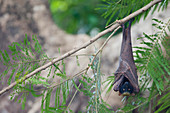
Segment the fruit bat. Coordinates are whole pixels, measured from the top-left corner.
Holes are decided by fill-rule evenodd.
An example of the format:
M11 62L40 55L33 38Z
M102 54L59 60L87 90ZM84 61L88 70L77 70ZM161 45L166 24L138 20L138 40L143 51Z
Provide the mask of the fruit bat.
M119 66L115 73L115 81L113 83L114 87L113 90L117 92L118 91L119 91L119 95L127 96L134 95L134 94L139 92L138 79L137 72L137 68L136 68L134 60L132 51L131 36L131 24L133 20L131 20L129 21L129 25L125 30L125 25L123 24L121 25L123 30L123 36L121 48L121 51L119 59Z

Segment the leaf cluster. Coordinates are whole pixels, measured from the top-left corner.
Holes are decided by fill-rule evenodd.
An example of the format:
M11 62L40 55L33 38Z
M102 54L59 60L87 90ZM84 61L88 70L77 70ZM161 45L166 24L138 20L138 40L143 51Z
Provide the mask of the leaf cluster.
M152 20L156 22L159 24L155 24L154 22L153 26L159 29L160 31L152 35L148 35L144 33L144 37L140 37L143 39L147 39L147 41L143 40L141 44L146 45L143 47L135 47L135 48L139 49L135 51L136 55L135 54L136 60L137 65L138 63L138 69L143 76L146 77L152 78L153 82L156 86L156 87L160 94L164 89L164 85L165 80L167 83L168 81L167 75L170 75L169 66L170 63L167 57L168 57L169 51L165 50L168 52L166 53L165 54L164 48L168 49L166 44L169 40L168 38L167 40L168 35L166 29L167 28L169 32L169 28L170 22L169 20L167 23L164 23L156 19L154 19ZM141 81L142 83L142 78ZM148 82L150 82L149 80Z
M136 109L137 109L141 112L145 112L145 110L149 108L147 107L151 105L149 104L156 103L154 104L153 104L151 109L157 113L163 111L168 113L169 111L169 99L170 97L168 91L169 93L169 84L170 66L169 68L170 62L169 58L170 52L169 47L170 39L168 33L170 30L170 19L167 23L163 23L163 22L156 19L153 19L154 23L153 22L153 26L159 30L155 34L151 35L148 35L144 33L142 34L145 36L137 39L142 39L141 46L142 47L134 47L135 51L134 52L135 62L137 65L137 69L140 74L139 79L139 83L141 87L140 90L139 94L136 95L128 98L126 97L123 98L122 101L127 103L124 107L117 110L117 112L131 112ZM114 80L114 76L110 76L104 83L108 83L107 84L105 88L109 87L108 88L107 92L110 92L113 88L112 84ZM144 93L146 93L149 92L149 94L147 97L143 97Z
M121 19L134 12L138 10L144 6L151 2L151 0L103 0L103 4L100 4L98 8L96 9L101 10L102 10L105 12L101 15L106 19L108 19L106 25L110 24L109 23L114 21L117 20ZM156 4L153 9L154 10L149 9L145 12L141 14L136 17L135 16L135 21L139 21L140 20L142 15L144 15L144 19L146 18L150 11L152 11L152 15L156 10L157 8L158 10L158 11L166 9L168 4L168 0L162 0L160 4Z
M102 93L101 85L102 85L102 73L101 73L100 66L101 66L101 54L99 56L92 56L90 57L90 62L92 62L92 65L89 65L91 67L92 74L88 75L87 73L81 73L85 71L80 72L79 74L70 78L68 76L66 72L66 67L63 59L62 62L58 62L49 67L47 70L48 74L44 76L42 76L41 72L37 73L25 81L23 80L27 74L33 71L44 64L51 61L51 59L47 57L47 55L43 52L41 45L39 43L35 35L32 37L32 40L28 40L27 35L23 42L15 42L9 46L9 51L6 50L0 51L1 57L0 57L0 62L5 66L5 70L1 73L0 80L2 84L5 84L3 81L7 81L8 84L10 85L11 83L15 81L17 82L17 85L13 88L13 91L11 95L11 99L13 99L22 104L22 108L24 109L27 97L30 95L34 96L35 98L42 98L41 102L41 112L50 113L74 112L71 110L70 105L75 97L77 92L81 92L89 98L88 105L86 106L86 110L89 113L94 112L108 112L108 113L112 112L110 105L107 104L106 102L102 99L101 94ZM159 29L159 31L152 35L143 34L145 36L138 39L143 39L141 44L144 45L140 47L134 47L137 50L133 52L135 53L135 61L137 63L137 67L140 74L139 80L141 88L140 88L140 93L136 95L134 97L130 97L128 98L127 103L124 107L118 110L118 112L130 112L137 108L142 111L146 109L152 101L156 103L152 105L155 112L160 112L160 111L166 110L167 113L169 110L169 75L170 75L169 69L170 69L169 64L170 64L169 56L170 56L169 41L167 30L170 31L170 20L167 23L164 23L156 19L153 19L156 23L153 24L153 26ZM105 18L109 18L108 23L114 18L114 16L117 16L119 19L137 10L151 1L149 0L135 1L134 0L130 1L127 0L104 0L104 4L100 6L103 8L106 12L102 15L105 16ZM63 1L56 1L52 4L51 10L55 12L56 10L62 13L62 10L66 10L68 4L67 5L65 1L67 1L68 3L71 4L71 7L75 6L76 2L70 1L68 2L67 0ZM161 4L155 5L153 12L158 8L159 11L161 7L163 9L167 7L168 0L162 0ZM110 76L107 81L106 87L109 86L107 93L110 92L112 88L112 83L114 81L114 76ZM60 79L59 83L50 83L51 79L55 79L56 77ZM149 96L145 98L141 96L143 92L149 91ZM145 17L148 15L150 9L144 13ZM80 65L78 60L78 56L76 56L76 61L78 66ZM62 5L57 7L58 9L55 8L56 5L59 5L58 2ZM139 15L136 19L140 19L141 15ZM82 79L77 78L77 76L81 76ZM76 82L78 79L79 85L78 86ZM77 13L75 15L76 18L78 16ZM77 90L73 92L73 88ZM74 13L74 8L71 10ZM158 96L161 96L158 98ZM126 97L124 99L126 100Z
M17 84L13 89L13 91L11 95L10 96L11 99L14 99L19 101L19 103L22 102L22 107L24 108L26 100L26 98L29 94L31 92L34 96L35 94L33 86L34 85L41 85L45 87L48 87L49 85L48 80L40 75L40 73L36 73L35 76L32 77L27 79L27 81L23 81L28 73L32 72L33 71L45 63L45 61L41 59L46 57L46 56L42 49L42 48L37 39L36 36L32 36L32 40L30 42L26 34L25 39L24 38L23 42L14 42L10 45L8 47L10 48L7 50L3 50L5 51L0 50L0 56L1 54L0 61L1 63L4 67L5 68L3 72L1 73L0 78L1 84L5 84L7 83L9 85L16 80ZM21 99L18 99L19 96ZM20 100L22 100L23 97L23 101Z
M163 23L163 22L156 19L153 19L154 23L153 22L153 26L159 30L159 31L152 35L148 35L144 33L143 32L144 37L138 38L143 40L141 43L141 47L133 47L138 50L135 51L135 56L136 60L135 61L137 65L137 68L140 74L139 81L141 87L140 89L140 93L134 97L129 97L127 106L130 105L134 105L130 109L125 106L124 111L129 111L138 108L139 111L146 112L143 110L146 110L151 104L152 108L150 110L154 111L155 113L162 112L169 112L169 99L170 97L168 91L169 93L169 81L170 69L169 64L170 66L169 55L170 54L169 47L169 43L170 41L168 33L170 30L170 21L169 19L167 23ZM149 95L145 98L144 98L140 96L149 91Z

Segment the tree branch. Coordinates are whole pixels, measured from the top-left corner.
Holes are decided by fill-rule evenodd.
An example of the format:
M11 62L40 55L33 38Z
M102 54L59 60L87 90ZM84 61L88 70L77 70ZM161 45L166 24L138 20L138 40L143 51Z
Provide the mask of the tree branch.
M88 65L84 73L83 72L83 77L85 75L93 64L94 60L95 60L97 55L101 52L104 47L111 38L120 27L120 25L118 28L113 31L115 32L112 32L112 33L106 40L102 45L99 50L95 53L93 58L90 63L89 65L88 63ZM75 97L76 93L77 95L78 90L76 90L71 99L64 113L66 113L67 110L70 106L72 102ZM79 83L78 88L80 88L81 84L82 83ZM81 79L84 80L84 78Z
M81 46L77 48L75 48L71 50L63 55L59 57L44 65L36 69L30 73L28 74L24 77L19 80L14 82L5 88L0 91L0 96L14 87L17 83L22 82L33 76L35 74L47 68L57 62L63 60L63 59L68 57L73 54L81 50L81 49L85 49L85 48L93 43L97 40L102 36L110 32L111 32L121 24L126 22L132 18L144 12L148 9L152 7L154 5L162 1L160 0L155 0L153 1L152 1L148 4L142 8L133 13L122 19L117 22L115 22L117 23L113 25L105 30L101 32L93 38Z

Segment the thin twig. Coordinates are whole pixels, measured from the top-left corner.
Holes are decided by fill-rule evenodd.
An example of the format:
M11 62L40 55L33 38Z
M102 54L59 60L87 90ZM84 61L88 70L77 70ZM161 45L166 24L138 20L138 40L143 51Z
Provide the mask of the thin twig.
M34 75L39 72L46 69L47 68L55 63L64 59L65 58L66 58L79 51L86 48L86 47L90 45L100 38L102 36L110 32L111 32L121 24L124 23L136 16L142 13L153 6L154 5L162 1L160 0L156 0L152 1L148 4L142 8L131 14L124 18L119 21L120 23L120 24L118 23L115 24L105 30L101 32L93 38L84 44L77 48L75 48L73 49L61 56L42 66L36 69L30 73L26 75L27 76L21 78L21 79L16 81L12 83L11 84L0 91L0 96L11 89L20 82L22 82L26 80Z
M53 57L51 58L46 58L34 60L26 61L14 63L9 64L8 66L11 67L14 65L22 64L31 63L43 61L50 61L55 59L59 57ZM69 57L82 56L91 56L91 54L87 54L83 53L85 54L74 54Z
M99 50L95 53L93 58L91 62L87 67L87 69L84 73L83 75L85 75L90 68L92 66L95 59L98 53L100 53L109 40L113 35L120 27L120 25L118 28L113 31L115 32L112 32L112 33L103 44ZM77 94L78 90L76 90L71 99L65 111L66 112L71 104L73 100L74 99L76 94ZM81 86L81 83L79 83L78 88ZM84 80L84 78L81 79Z

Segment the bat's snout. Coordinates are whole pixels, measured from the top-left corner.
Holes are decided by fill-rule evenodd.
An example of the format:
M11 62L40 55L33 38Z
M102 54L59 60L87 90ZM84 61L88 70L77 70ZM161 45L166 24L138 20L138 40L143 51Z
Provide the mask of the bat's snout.
M129 96L132 95L128 92L125 92L121 95L125 96Z

